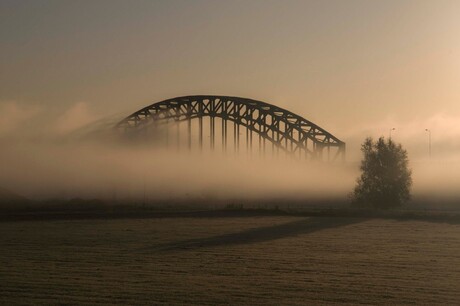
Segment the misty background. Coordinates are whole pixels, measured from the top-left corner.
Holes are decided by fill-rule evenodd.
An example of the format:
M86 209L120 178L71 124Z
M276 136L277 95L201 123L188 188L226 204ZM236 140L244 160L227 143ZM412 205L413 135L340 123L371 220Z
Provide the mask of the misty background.
M140 197L146 188L149 197L282 197L336 196L345 198L352 188L358 175L361 142L367 137L391 136L408 150L414 181L414 197L438 199L459 197L457 183L460 178L460 3L456 1L388 1L373 3L366 1L288 1L40 1L1 1L0 7L0 186L32 198L99 197L103 198ZM292 111L313 122L347 143L347 164L335 167L251 158L164 151L161 147L128 146L100 137L85 137L89 131L104 130L144 106L172 97L194 94L208 94L240 96L264 101ZM428 134L424 129L430 129L432 138L432 155L429 159Z

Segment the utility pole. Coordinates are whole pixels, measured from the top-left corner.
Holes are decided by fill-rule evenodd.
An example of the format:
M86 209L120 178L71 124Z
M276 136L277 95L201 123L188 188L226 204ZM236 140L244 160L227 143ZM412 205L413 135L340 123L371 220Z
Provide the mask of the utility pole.
M391 140L392 135L392 131L396 130L397 129L393 127L393 129L392 127L389 131L389 140Z
M431 154L431 130L429 129L425 129L426 132L428 132L429 140L429 157L431 161L432 152Z

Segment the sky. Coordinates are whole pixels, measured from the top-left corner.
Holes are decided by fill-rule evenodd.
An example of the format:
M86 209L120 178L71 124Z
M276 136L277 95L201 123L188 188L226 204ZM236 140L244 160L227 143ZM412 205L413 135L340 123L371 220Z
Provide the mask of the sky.
M460 114L458 85L460 80L460 3L456 1L256 1L3 1L0 5L0 88L1 100L29 104L40 104L50 108L61 107L83 101L98 110L130 110L161 99L188 94L219 94L249 97L275 103L323 123L334 122L340 125L358 121L369 122L387 116L409 119L419 116L426 117L441 111L451 114Z
M387 136L393 127L392 137L404 144L415 161L427 158L427 128L432 131L433 153L438 159L460 156L460 2L455 0L409 1L326 0L322 1L271 0L231 1L210 0L128 1L31 1L1 0L0 8L0 135L19 129L40 117L53 122L46 130L69 131L84 123L118 114L127 115L146 105L172 97L197 94L231 95L261 100L290 110L317 124L347 143L347 157L358 159L360 142L367 136Z

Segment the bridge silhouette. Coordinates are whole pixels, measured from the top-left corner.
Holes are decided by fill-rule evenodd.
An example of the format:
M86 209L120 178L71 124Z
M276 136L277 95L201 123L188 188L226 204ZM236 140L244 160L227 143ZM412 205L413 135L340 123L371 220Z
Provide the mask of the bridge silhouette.
M148 131L165 131L165 137L167 144L170 138L168 130L175 125L177 142L179 146L181 135L180 123L185 123L186 146L191 150L194 137L192 131L197 131L196 140L199 149L203 150L205 143L209 137L209 148L213 151L216 147L216 139L220 133L222 151L228 151L230 146L238 153L242 144L252 153L255 137L258 141L259 153L264 154L268 149L277 154L281 151L288 155L310 160L323 160L332 161L345 159L345 143L322 128L300 116L277 106L260 101L240 97L205 95L197 95L172 98L152 104L137 111L125 118L116 125L116 129L129 136L149 135ZM206 130L205 122L209 133L205 134ZM234 140L229 142L229 136Z

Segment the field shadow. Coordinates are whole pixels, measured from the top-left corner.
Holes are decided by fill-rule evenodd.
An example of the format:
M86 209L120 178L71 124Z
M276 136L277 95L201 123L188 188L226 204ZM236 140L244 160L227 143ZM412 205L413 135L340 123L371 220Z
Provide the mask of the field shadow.
M460 217L457 215L449 216L448 214L447 216L443 215L440 216L436 215L431 216L427 215L428 216L400 216L392 218L390 218L396 221L403 222L417 221L421 222L438 223L452 225L460 225Z
M324 217L311 217L304 219L286 223L270 226L249 229L241 232L231 233L204 238L192 239L169 243L156 246L148 249L162 252L167 251L191 250L199 248L216 247L226 245L234 245L249 244L274 240L294 236L307 234L325 229L340 227L365 221L367 219L361 218L346 218Z

